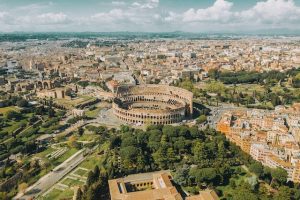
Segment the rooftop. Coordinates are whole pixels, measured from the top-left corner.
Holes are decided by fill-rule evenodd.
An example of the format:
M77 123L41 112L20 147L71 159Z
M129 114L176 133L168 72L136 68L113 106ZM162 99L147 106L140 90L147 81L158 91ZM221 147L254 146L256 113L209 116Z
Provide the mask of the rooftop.
M109 180L109 187L112 200L135 200L139 199L148 200L154 200L158 199L165 200L182 200L181 196L173 185L171 181L172 177L169 171L159 171L157 172L146 173L140 174L130 175L126 177L117 179Z

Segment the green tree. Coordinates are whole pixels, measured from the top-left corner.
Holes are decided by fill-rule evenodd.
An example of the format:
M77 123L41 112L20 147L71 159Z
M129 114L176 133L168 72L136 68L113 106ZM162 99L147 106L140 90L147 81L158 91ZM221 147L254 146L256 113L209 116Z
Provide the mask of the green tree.
M19 107L27 107L28 105L28 101L24 99L22 99L18 101L17 100L16 105Z
M206 160L208 157L209 151L208 149L203 142L197 141L194 145L193 149L194 159L195 161L200 163L201 162L204 160Z
M156 152L152 154L154 161L159 167L161 169L167 169L168 165L168 158L166 156L166 152L164 148L160 147Z
M258 198L258 196L252 191L251 190L249 185L248 189L246 186L240 186L238 187L237 187L234 194L232 199L235 200L257 200Z
M79 187L76 192L76 196L75 200L83 200L83 194L81 188Z
M203 185L214 184L212 185L218 184L217 182L218 174L215 168L201 168L203 169L196 168L192 168L190 171L190 175L194 177L196 182L199 186Z
M78 129L78 133L81 137L83 135L84 131L85 130L81 127L79 127Z
M128 170L132 169L136 166L135 165L137 158L138 154L139 156L139 151L137 147L131 146L126 146L128 147L123 147L120 149L120 153L123 163L123 167Z
M206 86L206 90L209 92L216 93L224 93L225 89L225 87L223 83L218 81L213 81L209 82Z
M204 115L200 115L197 119L197 123L200 124L201 124L207 121L207 117Z
M95 181L95 176L93 172L94 171L89 171L86 182L87 187L91 186Z
M174 163L178 160L177 159L175 154L173 148L168 148L167 151L167 157L169 162L173 164Z
M249 166L249 170L254 173L259 177L262 177L264 173L264 168L262 164L258 162L256 162L254 163Z
M22 118L22 114L13 110L9 110L11 111L7 111L5 114L5 116L8 120L17 119L15 120L20 120Z
M98 181L100 176L100 171L98 166L97 164L94 168L93 172L94 178L94 182Z
M176 183L182 186L186 186L188 182L189 176L189 166L187 165L183 165L181 168L177 169L175 173L174 178L175 183Z
M292 191L289 187L285 186L281 186L280 188L279 186L278 193L275 194L274 200L287 200L292 199Z
M275 168L277 169L273 169L271 170L272 182L275 180L280 184L283 184L287 182L287 175L288 177L287 171L281 168Z

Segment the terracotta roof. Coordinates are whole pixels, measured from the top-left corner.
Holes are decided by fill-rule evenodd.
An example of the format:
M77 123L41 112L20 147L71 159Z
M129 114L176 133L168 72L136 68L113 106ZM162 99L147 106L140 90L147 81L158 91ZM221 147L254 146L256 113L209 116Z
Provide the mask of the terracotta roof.
M109 180L109 187L112 200L135 200L139 199L146 200L155 200L159 199L164 200L182 200L181 196L173 185L170 179L171 175L169 171L161 171L157 172L147 173L130 175L126 177L117 179ZM152 183L151 187L147 188L148 187L144 188L139 191L133 191L127 190L126 186L136 184L145 184L150 182Z
M219 200L219 198L215 192L215 191L207 189L208 190L200 191L200 194L199 195L187 197L186 200Z

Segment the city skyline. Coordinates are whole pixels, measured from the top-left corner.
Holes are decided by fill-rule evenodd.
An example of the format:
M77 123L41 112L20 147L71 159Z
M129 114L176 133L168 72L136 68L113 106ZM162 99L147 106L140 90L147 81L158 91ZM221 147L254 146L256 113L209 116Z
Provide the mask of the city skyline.
M181 1L177 0L173 1L167 0L144 0L112 1L105 0L99 1L94 0L80 1L55 0L49 1L26 0L24 1L16 0L8 1L0 0L0 32L13 32L17 31L32 32L114 32L123 31L146 32L170 32L177 31L207 33L213 32L236 33L283 33L290 32L300 34L300 0L278 0L256 1L224 0L209 0L200 2L193 0Z

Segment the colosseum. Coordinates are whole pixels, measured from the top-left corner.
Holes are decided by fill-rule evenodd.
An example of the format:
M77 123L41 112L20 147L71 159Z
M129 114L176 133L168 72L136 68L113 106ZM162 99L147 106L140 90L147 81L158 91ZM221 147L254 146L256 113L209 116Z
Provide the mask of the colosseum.
M120 119L129 123L142 124L170 124L179 122L186 118L192 117L193 109L193 93L190 92L184 89L166 85L142 85L140 86L122 86L117 89L117 93L112 105L113 109L113 113Z

